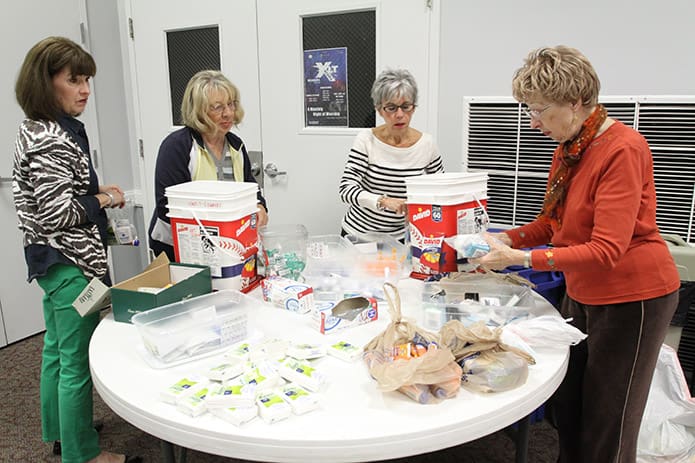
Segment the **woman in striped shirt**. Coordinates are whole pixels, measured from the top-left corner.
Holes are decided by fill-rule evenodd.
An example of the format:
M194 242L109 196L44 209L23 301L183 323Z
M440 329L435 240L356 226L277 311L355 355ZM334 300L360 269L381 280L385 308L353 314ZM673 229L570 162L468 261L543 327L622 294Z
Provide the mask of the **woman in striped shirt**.
M443 172L442 159L431 135L410 127L410 122L417 105L417 85L411 73L406 70L386 70L381 73L373 84L371 94L375 108L384 121L383 125L361 131L357 136L349 153L339 187L340 199L349 206L342 222L342 235L360 235L374 232L388 234L399 240L404 239L407 213L405 178L419 175Z

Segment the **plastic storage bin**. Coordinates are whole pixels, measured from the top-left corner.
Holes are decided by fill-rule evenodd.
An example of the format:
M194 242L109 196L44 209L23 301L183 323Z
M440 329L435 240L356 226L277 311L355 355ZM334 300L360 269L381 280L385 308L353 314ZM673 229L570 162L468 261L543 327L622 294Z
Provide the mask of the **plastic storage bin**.
M339 235L317 235L315 236L309 236L307 242L307 264L305 274L317 275L323 275L335 273L345 276L353 272L354 268L356 251L352 243L346 238Z
M317 235L308 237L307 252L307 265L305 270L302 274L306 283L312 286L314 292L314 296L317 301L331 301L336 302L360 292L359 289L360 285L355 281L355 276L357 251L348 239L339 235Z
M559 308L565 293L565 282L563 273L558 271L538 271L518 266L512 266L500 272L505 273L509 273L513 272L526 279L535 285L534 290L551 303L554 307Z
M306 266L306 257L308 232L305 226L300 224L280 224L266 226L259 229L258 233L263 252L266 276L275 275L295 280L299 280Z
M488 280L483 282L467 281L451 281L425 282L422 294L422 312L421 323L424 328L437 331L446 322L453 319L458 320L467 325L480 321L492 326L498 326L528 315L528 309L535 307L534 295L529 288L502 282L496 283Z
M219 349L247 338L248 332L247 323L248 311L259 303L240 292L233 290L222 290L135 314L130 321L137 327L143 341L146 360L153 366L165 366L177 364L213 353Z

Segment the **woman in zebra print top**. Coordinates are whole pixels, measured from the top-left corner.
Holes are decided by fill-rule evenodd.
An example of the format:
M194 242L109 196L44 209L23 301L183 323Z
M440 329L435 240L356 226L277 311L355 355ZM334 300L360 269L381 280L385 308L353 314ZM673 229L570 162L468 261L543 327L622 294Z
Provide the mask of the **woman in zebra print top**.
M417 84L408 70L387 70L382 72L374 82L371 93L375 108L385 123L375 128L362 130L357 136L349 153L339 187L340 199L349 206L342 222L342 235L360 235L374 232L388 234L399 240L404 239L407 213L405 178L425 174L443 172L443 164L437 147L431 135L410 127L410 122L417 105Z
M48 37L29 49L18 76L15 88L17 100L26 116L20 126L15 145L13 172L13 193L28 271L28 281L36 280L44 292L43 313L46 327L42 357L40 395L43 441L60 441L59 449L63 463L140 461L100 450L98 434L93 423L92 383L89 369L88 348L91 336L99 320L99 312L82 317L71 305L92 278L97 277L109 284L106 251L106 208L124 206L123 190L116 185L100 185L89 155L89 143L83 124L75 118L83 112L90 94L90 78L97 72L93 57L71 40L60 37Z

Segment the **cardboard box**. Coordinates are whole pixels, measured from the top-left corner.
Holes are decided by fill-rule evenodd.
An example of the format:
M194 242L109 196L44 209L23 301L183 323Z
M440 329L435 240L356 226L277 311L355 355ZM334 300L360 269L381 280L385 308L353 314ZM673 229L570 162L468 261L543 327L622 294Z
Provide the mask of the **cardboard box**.
M113 314L116 321L129 323L132 315L157 307L212 292L210 269L206 266L189 264L170 263L165 254L160 254L142 273L113 286L110 292Z
M376 299L359 296L345 299L336 304L332 302L316 303L312 316L315 325L322 334L334 333L345 328L361 325L378 319L378 307Z
M103 283L97 278L93 278L87 286L83 290L73 303L73 306L82 317L109 307L111 304L111 297L110 288Z

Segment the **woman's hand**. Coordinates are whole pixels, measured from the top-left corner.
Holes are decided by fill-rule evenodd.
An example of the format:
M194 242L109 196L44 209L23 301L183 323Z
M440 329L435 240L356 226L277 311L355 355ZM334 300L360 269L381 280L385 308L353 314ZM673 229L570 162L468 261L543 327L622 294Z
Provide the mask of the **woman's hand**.
M480 265L493 270L500 270L512 265L523 265L525 255L524 251L513 249L507 244L511 244L511 239L504 233L494 233L496 234L484 233L484 237L486 241L490 246L490 251L485 255L476 259L468 259L469 263Z
M389 211L405 215L407 212L407 205L405 199L393 198L384 196L378 200L377 205L382 208Z
M263 205L259 203L258 206L257 223L257 227L259 228L266 225L268 222L268 216L267 211Z
M105 207L116 208L114 207L123 208L125 205L125 196L123 190L119 186L114 184L108 185L99 185L99 193L105 194L110 197L110 202Z

